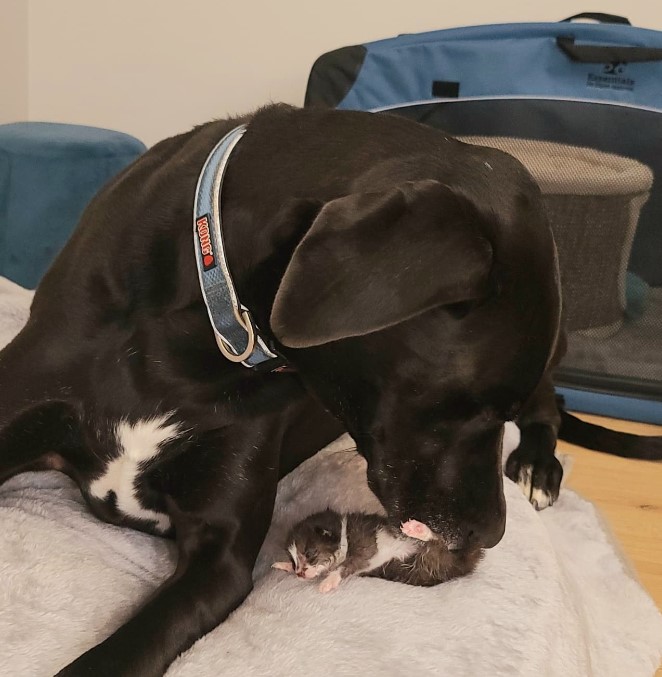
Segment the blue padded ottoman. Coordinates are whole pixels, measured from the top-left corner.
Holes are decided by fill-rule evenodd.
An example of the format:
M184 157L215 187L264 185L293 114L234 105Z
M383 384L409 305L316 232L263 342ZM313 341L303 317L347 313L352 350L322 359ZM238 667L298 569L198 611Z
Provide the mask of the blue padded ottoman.
M71 233L85 207L96 192L111 178L147 149L142 142L126 134L92 127L54 123L22 122L0 125L0 274L27 288L34 288Z

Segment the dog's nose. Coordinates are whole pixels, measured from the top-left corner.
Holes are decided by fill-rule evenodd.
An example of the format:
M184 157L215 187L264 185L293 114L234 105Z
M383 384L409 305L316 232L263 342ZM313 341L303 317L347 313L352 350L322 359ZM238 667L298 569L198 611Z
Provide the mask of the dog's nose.
M498 544L503 536L505 529L505 523L499 523L486 526L472 525L460 530L447 544L450 551L458 551L472 548L491 548Z
M477 542L476 534L472 529L464 534L458 536L448 542L448 549L452 552L456 552L476 547L482 547Z

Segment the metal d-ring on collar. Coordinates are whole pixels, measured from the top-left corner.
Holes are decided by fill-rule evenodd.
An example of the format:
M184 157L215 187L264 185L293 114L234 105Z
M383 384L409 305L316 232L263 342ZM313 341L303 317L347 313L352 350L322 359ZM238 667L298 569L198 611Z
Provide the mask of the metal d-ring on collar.
M195 253L201 290L219 349L228 360L242 364L247 367L254 367L279 357L267 347L257 331L249 310L239 302L228 266L223 241L220 203L222 182L231 152L246 130L246 126L242 125L229 132L213 149L205 162L196 187L193 228Z

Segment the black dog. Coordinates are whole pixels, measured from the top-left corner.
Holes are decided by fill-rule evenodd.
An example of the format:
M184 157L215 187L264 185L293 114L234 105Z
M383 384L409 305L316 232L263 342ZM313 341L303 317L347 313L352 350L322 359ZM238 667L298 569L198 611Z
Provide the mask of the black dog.
M428 524L455 548L495 546L503 535L505 516L500 457L504 421L518 417L523 439L506 470L541 508L556 499L562 471L553 454L560 420L548 371L562 352L558 271L553 241L534 182L514 159L497 151L464 145L435 130L388 115L300 110L274 105L244 120L214 122L156 145L94 198L74 235L37 290L27 326L0 355L0 482L27 469L59 469L75 479L93 512L104 520L175 537L180 555L176 572L129 622L58 674L137 677L162 675L171 661L236 608L251 590L251 570L269 524L278 479L346 428L368 461L370 484L395 522L412 518ZM223 219L228 261L240 299L252 313L260 332L288 362L288 372L247 369L220 356L202 298L194 260L191 229L193 196L202 165L217 141L239 122L249 127L231 155L223 191Z

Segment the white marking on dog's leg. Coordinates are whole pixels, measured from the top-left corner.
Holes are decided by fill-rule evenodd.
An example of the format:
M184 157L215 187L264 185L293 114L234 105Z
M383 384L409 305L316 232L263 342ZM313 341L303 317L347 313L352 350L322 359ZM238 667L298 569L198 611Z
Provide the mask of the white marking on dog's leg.
M337 570L334 570L320 583L319 588L320 593L328 593L336 589L339 585L342 579L341 571Z
M518 485L528 500L531 500L532 484L532 472L533 470L531 465L523 465L520 469L517 482Z
M552 505L554 501L549 493L542 489L537 488L533 488L531 495L531 502L536 510L542 510Z
M166 515L143 507L136 495L136 478L146 463L157 456L165 442L177 437L179 433L179 424L165 424L171 418L170 414L140 421L133 425L121 420L116 427L115 434L120 454L108 464L103 475L91 482L89 489L90 494L104 501L111 490L116 496L116 507L122 514L139 519L154 521L160 531L165 532L170 526L170 518Z

